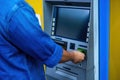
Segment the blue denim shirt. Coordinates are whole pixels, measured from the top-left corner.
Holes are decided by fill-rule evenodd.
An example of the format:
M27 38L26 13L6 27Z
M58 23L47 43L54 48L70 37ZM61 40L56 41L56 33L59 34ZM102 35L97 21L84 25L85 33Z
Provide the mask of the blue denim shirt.
M45 76L44 71L43 64L45 64L49 67L53 67L58 64L61 59L63 50L59 45L55 44L49 36L43 32L40 26L33 10L24 0L0 0L0 80L45 80Z

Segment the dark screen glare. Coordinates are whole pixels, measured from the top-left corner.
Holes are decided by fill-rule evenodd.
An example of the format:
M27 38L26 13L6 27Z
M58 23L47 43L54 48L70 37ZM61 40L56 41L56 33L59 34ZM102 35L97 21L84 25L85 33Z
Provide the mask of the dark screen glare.
M64 7L66 8L58 8L56 18L57 19L56 26L56 30L55 35L58 36L64 37L67 38L74 39L79 41L86 42L87 31L89 19L89 9L75 8L70 8Z

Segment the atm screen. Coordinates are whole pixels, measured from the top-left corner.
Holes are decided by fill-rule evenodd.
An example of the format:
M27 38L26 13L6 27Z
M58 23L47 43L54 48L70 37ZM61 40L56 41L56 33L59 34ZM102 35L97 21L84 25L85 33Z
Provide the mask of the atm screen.
M59 36L61 37L68 38L84 42L86 42L87 32L89 20L90 13L89 15L90 11L90 10L85 8L81 8L67 7L58 7L55 13L56 13L56 17L55 32L55 36Z

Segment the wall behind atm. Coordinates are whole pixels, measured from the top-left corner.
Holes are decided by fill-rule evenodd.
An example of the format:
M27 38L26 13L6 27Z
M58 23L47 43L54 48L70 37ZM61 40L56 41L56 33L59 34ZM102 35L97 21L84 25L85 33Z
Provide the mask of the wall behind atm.
M36 13L40 15L41 22L42 24L42 28L44 28L43 25L44 27L43 22L43 5L42 4L43 0L26 0L34 9Z
M110 80L120 80L120 0L111 0L110 5L110 75L109 76Z
M109 67L110 69L109 72L110 70L109 75L109 80L120 80L120 0L111 0L110 3L110 67ZM41 19L42 23L42 29L44 25L43 24L43 13L42 0L26 0L35 10L36 13L40 14Z

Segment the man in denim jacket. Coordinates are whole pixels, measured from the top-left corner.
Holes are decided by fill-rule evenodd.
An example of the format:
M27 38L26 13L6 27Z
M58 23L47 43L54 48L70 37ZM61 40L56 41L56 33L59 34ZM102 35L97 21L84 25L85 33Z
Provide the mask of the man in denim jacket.
M45 76L43 66L44 64L48 66L49 67L53 67L59 63L60 62L72 61L75 63L77 63L83 60L84 60L85 55L80 52L76 51L66 51L61 47L52 41L50 37L42 31L41 27L40 26L33 10L24 0L0 0L0 80L45 80Z

